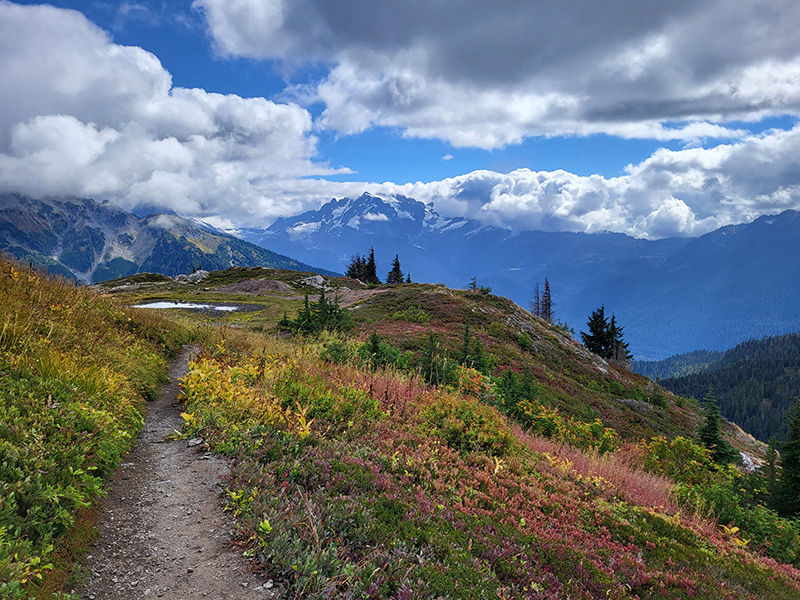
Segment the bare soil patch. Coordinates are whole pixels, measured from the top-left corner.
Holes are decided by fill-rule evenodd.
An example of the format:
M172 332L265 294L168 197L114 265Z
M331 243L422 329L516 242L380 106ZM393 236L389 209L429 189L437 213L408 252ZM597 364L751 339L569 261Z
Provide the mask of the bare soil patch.
M247 279L238 282L217 288L213 291L220 292L242 294L260 294L266 292L272 292L276 291L283 292L287 291L291 292L293 288L284 282L267 279Z
M182 600L191 598L263 600L279 597L279 590L261 576L252 573L241 552L233 546L234 521L223 510L222 483L228 471L228 462L205 451L202 443L186 441L162 442L165 436L181 428L180 408L173 403L179 391L178 380L188 371L189 351L184 351L172 365L169 384L163 389L159 399L149 405L144 431L113 479L108 497L104 501L99 524L100 538L87 555L82 568L87 575L84 585L76 591L87 600L162 598L166 600Z

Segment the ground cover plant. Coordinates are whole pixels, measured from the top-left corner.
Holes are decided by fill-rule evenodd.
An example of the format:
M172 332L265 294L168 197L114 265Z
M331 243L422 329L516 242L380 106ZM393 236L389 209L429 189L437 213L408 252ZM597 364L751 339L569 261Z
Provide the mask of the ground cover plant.
M330 341L316 346L249 337L244 347L233 339L218 344L194 362L184 382L188 434L202 434L211 447L236 458L226 492L227 508L236 516L244 552L277 582L286 597L309 598L601 598L795 598L800 592L800 572L744 545L733 529L721 530L716 523L674 503L673 484L663 475L645 472L643 456L647 449L617 441L605 448L579 443L567 436L542 437L533 426L524 431L482 398L486 383L467 370L459 387L434 387L407 371L329 360ZM611 435L603 423L594 436Z
M155 396L166 375L166 359L187 339L187 332L155 313L127 311L89 291L54 281L0 258L0 598L46 597L63 585L72 562L92 539L86 511L104 495L104 483L135 439L143 421L142 404Z

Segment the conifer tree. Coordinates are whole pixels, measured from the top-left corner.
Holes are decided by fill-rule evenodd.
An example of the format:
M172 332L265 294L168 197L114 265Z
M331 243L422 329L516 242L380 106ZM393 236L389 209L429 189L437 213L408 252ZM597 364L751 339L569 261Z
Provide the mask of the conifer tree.
M544 289L541 297L540 310L540 317L545 320L552 323L553 319L552 300L550 286L548 279L545 277Z
M628 349L628 345L623 339L622 333L624 328L618 325L613 314L610 320L605 315L604 305L593 311L587 323L588 332L580 332L585 347L599 356L626 367L632 357Z
M406 276L406 280L405 282L409 284L412 283L411 277L409 272L408 274L407 272Z
M351 259L346 271L345 275L351 278L360 280L364 276L365 262L363 258L357 252Z
M375 284L381 284L380 280L377 276L375 259L374 252L374 247L371 247L370 250L369 257L366 262L365 271L365 282Z
M760 471L765 481L771 505L774 509L777 502L779 477L779 469L777 447L777 441L775 437L771 437Z
M540 283L536 282L534 290L533 297L529 306L532 314L537 317L541 317L541 302L539 288L539 284Z
M800 401L797 401L788 416L788 431L786 441L781 444L780 473L778 488L778 501L779 509L785 514L794 516L800 514Z
M711 388L709 388L701 403L704 414L704 422L698 432L698 436L700 441L704 447L711 451L712 457L716 457L717 452L722 439L720 429L722 417L715 397Z
M701 403L705 417L704 422L698 432L698 436L702 444L711 452L712 458L717 464L726 464L731 462L736 458L737 454L736 450L727 441L723 439L721 432L721 426L722 418L717 401L712 389L710 387Z
M401 270L399 259L399 255L396 255L395 259L393 260L392 267L387 276L386 283L389 284L394 284L403 283L403 274Z
M604 358L610 358L611 340L609 330L609 322L605 315L604 304L592 312L587 323L588 332L580 332L584 346L592 352Z

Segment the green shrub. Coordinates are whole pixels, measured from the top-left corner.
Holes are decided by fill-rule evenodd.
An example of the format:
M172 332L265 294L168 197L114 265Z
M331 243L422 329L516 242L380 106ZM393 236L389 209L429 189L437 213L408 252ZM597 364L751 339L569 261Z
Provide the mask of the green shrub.
M450 447L461 452L482 452L490 455L503 456L514 446L514 437L510 430L496 410L475 400L449 394L442 394L424 411L423 416L427 428L434 434L443 438Z

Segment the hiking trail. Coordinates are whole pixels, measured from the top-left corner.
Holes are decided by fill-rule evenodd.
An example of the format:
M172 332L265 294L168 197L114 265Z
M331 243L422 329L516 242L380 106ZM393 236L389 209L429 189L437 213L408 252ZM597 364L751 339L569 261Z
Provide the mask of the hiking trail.
M170 366L170 382L163 387L157 400L147 405L147 414L142 434L112 479L108 495L102 504L98 527L101 536L85 557L82 567L86 577L81 586L74 589L84 600L140 599L188 600L193 598L257 600L271 600L279 597L279 591L272 581L252 573L247 562L231 543L234 529L234 520L222 510L221 483L229 468L226 461L206 451L200 440L163 441L166 436L182 427L181 409L173 403L179 391L178 380L187 373L192 350L185 348Z

